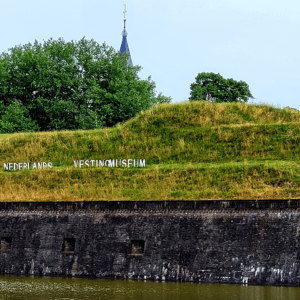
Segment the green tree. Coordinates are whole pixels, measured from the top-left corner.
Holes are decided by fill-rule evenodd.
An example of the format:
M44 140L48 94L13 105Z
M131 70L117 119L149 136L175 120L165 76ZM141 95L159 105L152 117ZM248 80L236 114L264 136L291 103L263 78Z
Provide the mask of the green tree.
M32 119L28 116L28 112L27 109L18 101L16 101L7 106L3 114L1 115L0 120L0 133L10 133L22 131L24 132L31 131L35 131L39 130L39 128L35 121L31 120Z
M164 103L170 103L172 99L173 98L162 95L162 93L158 93L160 94L156 97L157 103L157 104Z
M16 101L19 101L28 113L28 117L42 130L81 129L90 129L105 126L109 127L132 118L142 110L146 110L158 103L171 101L170 97L160 96L156 97L155 84L150 77L146 80L141 80L138 76L141 66L127 66L127 54L122 56L104 43L100 45L93 40L88 40L84 38L76 42L66 42L62 39L56 40L50 39L42 45L36 41L33 45L29 43L23 46L17 46L0 55L0 112Z
M236 81L231 78L229 79L224 79L220 74L208 73L198 73L198 76L195 78L196 82L191 84L190 89L191 89L189 101L200 100L208 100L216 102L237 102L242 101L247 102L249 97L253 98L247 83L243 81Z

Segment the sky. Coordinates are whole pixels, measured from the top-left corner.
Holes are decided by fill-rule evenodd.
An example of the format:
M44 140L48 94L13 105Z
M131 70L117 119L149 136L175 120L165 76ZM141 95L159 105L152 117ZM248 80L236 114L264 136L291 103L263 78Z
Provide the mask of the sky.
M112 1L76 0L11 0L1 2L1 11L0 26L1 30L0 53L12 47L37 41L42 43L52 37L54 39L63 38L66 42L83 38L93 39L100 44L104 42L118 51L121 47L123 24L123 4L127 5L126 24L127 38L133 63L142 67L139 77L144 80L150 75L155 82L157 93L172 97L172 103L187 101L190 96L190 85L195 82L195 78L200 72L218 73L224 77L247 82L255 99L248 102L258 104L263 103L282 108L288 106L300 110L300 104L298 91L300 84L300 41L299 37L300 19L300 0L273 1L269 0L214 0L209 1L191 0L180 1L172 0L116 0Z

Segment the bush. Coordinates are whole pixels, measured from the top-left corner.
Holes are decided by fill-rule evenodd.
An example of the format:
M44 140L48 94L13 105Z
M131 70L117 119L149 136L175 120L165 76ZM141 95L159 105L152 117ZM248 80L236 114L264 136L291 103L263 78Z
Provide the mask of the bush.
M22 131L26 132L29 131L35 131L39 130L39 128L35 121L32 120L28 115L28 111L19 101L15 101L8 106L5 111L2 115L0 121L0 133L10 133Z

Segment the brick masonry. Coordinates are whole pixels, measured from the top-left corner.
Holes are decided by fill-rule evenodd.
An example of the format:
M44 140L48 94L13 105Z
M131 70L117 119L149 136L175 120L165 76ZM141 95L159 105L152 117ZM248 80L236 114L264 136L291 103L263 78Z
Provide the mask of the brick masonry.
M103 278L127 278L147 280L186 281L212 283L221 283L289 285L300 286L300 274L299 270L300 256L300 200L279 200L174 201L99 201L77 202L8 202L0 203L0 274L63 276L85 276Z

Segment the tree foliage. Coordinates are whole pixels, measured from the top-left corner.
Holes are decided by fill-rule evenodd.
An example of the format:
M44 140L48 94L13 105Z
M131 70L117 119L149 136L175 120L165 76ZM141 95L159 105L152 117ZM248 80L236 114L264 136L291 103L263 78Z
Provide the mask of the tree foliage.
M104 43L100 45L93 40L88 40L84 38L76 42L66 42L62 39L56 40L50 39L42 45L36 41L33 45L29 43L23 46L19 46L9 49L10 53L4 52L0 55L0 120L4 118L5 122L14 122L11 113L11 107L18 105L19 113L28 121L26 126L15 126L16 130L22 129L27 130L38 130L87 129L98 128L104 126L109 127L132 118L141 111L161 102L171 102L170 98L161 95L155 96L155 84L149 75L148 80L141 80L138 76L141 66L127 66L127 54L122 55ZM3 126L1 132L6 131Z
M200 100L208 100L216 102L237 102L242 101L247 102L249 97L253 98L247 83L243 81L236 81L231 78L229 79L224 79L220 74L208 73L198 73L198 76L195 78L196 82L191 84L190 89L191 89L189 101Z
M14 101L16 102L11 103L4 111L0 119L0 133L10 133L22 131L37 131L40 129L39 128L35 121L34 121L29 117L28 110L18 101Z

